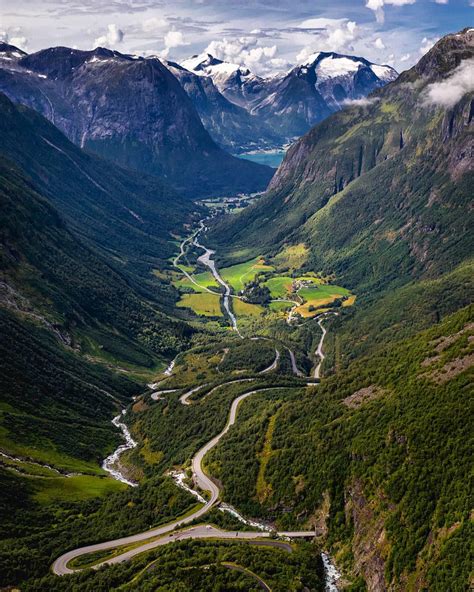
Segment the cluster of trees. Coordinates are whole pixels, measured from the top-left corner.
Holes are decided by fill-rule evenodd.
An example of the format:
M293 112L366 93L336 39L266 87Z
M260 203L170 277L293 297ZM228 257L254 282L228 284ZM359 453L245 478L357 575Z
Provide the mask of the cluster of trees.
M241 294L245 301L253 304L257 304L266 305L270 303L271 299L271 294L269 288L261 283L258 279L256 279L246 284L245 285L244 289Z
M315 546L300 544L291 551L277 547L257 546L248 543L183 541L174 543L138 557L131 562L94 571L90 570L79 574L60 578L49 576L27 583L24 588L25 592L42 592L46 589L51 592L106 592L133 581L133 590L143 592L151 590L162 592L183 592L191 590L195 592L259 592L262 588L260 579L275 592L323 592L324 587L322 562Z
M170 478L156 476L138 488L130 488L102 499L96 498L89 501L70 503L60 502L42 505L34 501L33 495L35 491L34 481L26 479L4 470L0 469L0 486L3 493L0 502L0 586L14 585L19 582L46 575L52 562L63 552L85 544L107 540L143 531L154 526L165 523L186 512L195 505L196 501L190 494L176 487Z
M329 494L331 502L328 518L329 542L351 546L355 528L346 504L352 490L360 491L384 526L388 543L386 575L388 581L398 581L417 570L422 573L430 591L465 590L469 579L468 559L454 557L467 542L470 531L470 492L465 477L471 468L472 435L466 417L470 385L468 374L460 374L441 384L431 380L422 362L433 353L433 344L439 336L455 334L472 320L473 310L466 309L447 318L444 323L399 343L381 348L375 353L352 364L347 372L334 376L318 386L317 398L312 392L263 394L241 409L239 422L219 447L210 453L208 462L224 485L224 497L249 515L275 520L280 528L301 528L322 503L325 493ZM277 414L264 476L270 492L263 502L257 498L258 478L270 416ZM348 408L342 401L363 387L378 385L380 395L356 408ZM448 347L437 366L468 352L467 334ZM438 536L440 542L436 553L431 546Z

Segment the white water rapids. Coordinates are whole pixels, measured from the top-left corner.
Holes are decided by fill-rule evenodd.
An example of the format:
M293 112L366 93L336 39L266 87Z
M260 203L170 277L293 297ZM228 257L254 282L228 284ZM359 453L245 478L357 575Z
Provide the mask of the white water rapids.
M250 520L245 518L231 505L221 502L217 508L222 512L227 512L246 525L256 528L263 531L272 532L272 528L265 524L257 521ZM192 495L202 503L206 503L206 501L200 493L186 484L186 474L182 471L171 471L169 474L173 479L178 487L183 489Z
M128 450L135 448L137 446L137 442L132 437L128 428L120 419L126 414L126 410L122 410L121 414L117 415L112 421L113 425L121 430L126 443L121 445L110 455L102 462L102 468L110 474L113 478L133 487L137 487L138 484L126 478L119 469L119 460L121 455Z
M339 592L339 588L337 587L337 583L341 577L341 575L335 566L332 562L330 556L323 552L322 551L321 555L324 567L325 577L325 592Z

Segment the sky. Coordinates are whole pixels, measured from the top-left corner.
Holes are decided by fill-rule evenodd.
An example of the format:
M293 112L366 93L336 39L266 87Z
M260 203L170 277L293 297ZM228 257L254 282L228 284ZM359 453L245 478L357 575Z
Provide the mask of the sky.
M219 58L246 66L259 75L268 75L288 69L316 51L331 51L364 57L377 63L392 65L399 71L409 68L443 35L473 25L474 0L161 0L0 0L0 38L30 53L45 48L60 45L82 49L90 49L100 46L140 55L153 55L179 62L192 55L206 51Z

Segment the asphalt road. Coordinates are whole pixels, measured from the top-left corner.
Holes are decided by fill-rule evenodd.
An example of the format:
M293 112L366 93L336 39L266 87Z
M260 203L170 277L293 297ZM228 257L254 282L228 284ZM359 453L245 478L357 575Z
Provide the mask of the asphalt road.
M167 535L158 540L147 543L120 555L104 563L119 563L147 550L176 540L177 535L171 532L184 526L206 514L216 503L219 498L219 488L205 473L202 467L203 458L210 450L214 448L235 422L239 405L244 400L254 394L268 390L273 390L279 387L270 387L263 389L253 390L239 396L233 400L226 425L223 430L200 449L192 460L192 468L195 481L201 489L210 493L210 497L206 503L193 513L184 518L151 530L114 540L90 545L72 550L60 556L52 565L52 571L57 575L64 575L73 573L79 570L73 570L66 565L73 559L86 554L111 549L122 546L126 546L163 535ZM229 538L252 539L270 536L268 532L233 532L219 531L219 538ZM216 533L210 535L212 528L198 526L182 535L188 538L212 538ZM310 537L314 536L314 531L291 532L277 533L282 536L292 538Z

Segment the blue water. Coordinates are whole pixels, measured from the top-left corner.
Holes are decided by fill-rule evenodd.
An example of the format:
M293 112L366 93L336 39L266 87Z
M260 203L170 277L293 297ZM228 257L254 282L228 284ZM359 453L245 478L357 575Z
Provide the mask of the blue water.
M239 157L245 159L261 164L263 164L274 168L278 168L284 158L286 151L282 150L274 150L276 151L268 152L252 153L240 154Z

